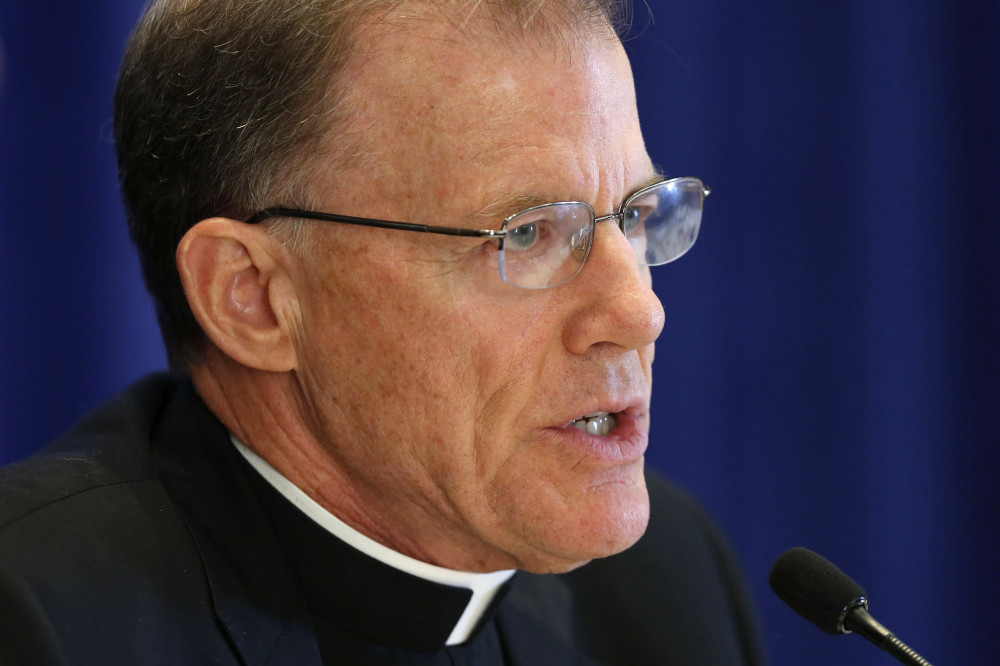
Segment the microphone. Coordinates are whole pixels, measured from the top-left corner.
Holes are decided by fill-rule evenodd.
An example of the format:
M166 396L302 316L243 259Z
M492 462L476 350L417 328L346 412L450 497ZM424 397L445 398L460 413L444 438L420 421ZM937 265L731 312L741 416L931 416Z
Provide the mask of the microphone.
M910 648L869 614L867 594L861 586L825 558L806 548L797 547L789 550L776 561L769 575L769 584L773 591L795 611L828 634L837 635L856 632L904 663L913 666L932 666L929 662Z

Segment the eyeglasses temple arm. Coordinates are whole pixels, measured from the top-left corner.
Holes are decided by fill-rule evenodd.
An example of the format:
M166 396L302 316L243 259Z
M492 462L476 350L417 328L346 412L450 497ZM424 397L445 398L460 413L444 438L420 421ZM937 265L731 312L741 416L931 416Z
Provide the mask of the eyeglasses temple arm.
M283 208L269 208L261 211L246 220L246 224L257 224L268 219L283 217L292 218L302 218L364 226L418 232L469 237L482 237L501 238L506 235L504 231L496 230L482 230L447 227L381 220L318 212Z

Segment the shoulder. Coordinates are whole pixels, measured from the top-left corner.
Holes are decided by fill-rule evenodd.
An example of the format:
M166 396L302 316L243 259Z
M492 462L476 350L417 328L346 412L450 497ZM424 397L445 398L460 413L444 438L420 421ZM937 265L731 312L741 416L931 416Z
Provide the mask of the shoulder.
M184 521L157 476L150 445L152 434L161 425L163 411L176 393L180 382L164 374L142 379L98 409L57 440L32 457L0 470L0 616L19 615L33 619L37 636L57 636L65 655L87 660L87 654L102 654L103 663L133 663L134 649L171 645L166 628L214 640L200 558Z
M153 479L148 445L151 433L161 411L176 389L178 379L165 374L155 374L144 378L107 402L47 447L27 459L0 469L0 532L12 524L31 517L51 506L94 490Z
M138 535L165 520L169 505L155 471L150 448L151 437L162 412L180 382L167 375L152 375L138 382L104 404L47 447L27 459L0 469L0 562L22 571L45 571L45 579L52 579L60 564L76 558L75 565L84 565L83 557L108 557L117 540L134 541Z
M165 374L155 374L142 379L104 404L51 444L29 458L0 469L0 534L13 524L26 520L39 519L52 507L96 491L146 482L154 479L148 443L160 413L176 390L178 379Z

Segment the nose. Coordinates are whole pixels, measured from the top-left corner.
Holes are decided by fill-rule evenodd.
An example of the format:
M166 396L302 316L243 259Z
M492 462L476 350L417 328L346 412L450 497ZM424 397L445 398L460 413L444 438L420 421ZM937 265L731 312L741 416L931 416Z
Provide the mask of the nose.
M566 286L576 290L581 303L567 321L563 331L564 345L571 353L584 354L596 345L609 344L628 350L641 349L652 344L662 332L665 316L662 304L652 289L649 268L638 265L632 246L618 227L616 219L612 218L597 225L591 254L579 275Z

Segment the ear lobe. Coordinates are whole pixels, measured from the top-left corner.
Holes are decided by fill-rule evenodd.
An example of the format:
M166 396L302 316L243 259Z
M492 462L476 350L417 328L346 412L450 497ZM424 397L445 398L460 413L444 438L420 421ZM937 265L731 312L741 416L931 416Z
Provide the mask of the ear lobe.
M211 218L199 222L186 233L178 247L176 261L181 280L191 309L206 335L226 355L245 366L267 371L282 372L295 368L295 350L288 322L277 314L287 310L279 300L290 298L293 292L287 288L287 276L276 254L280 252L280 245L272 240L262 228L223 218Z

